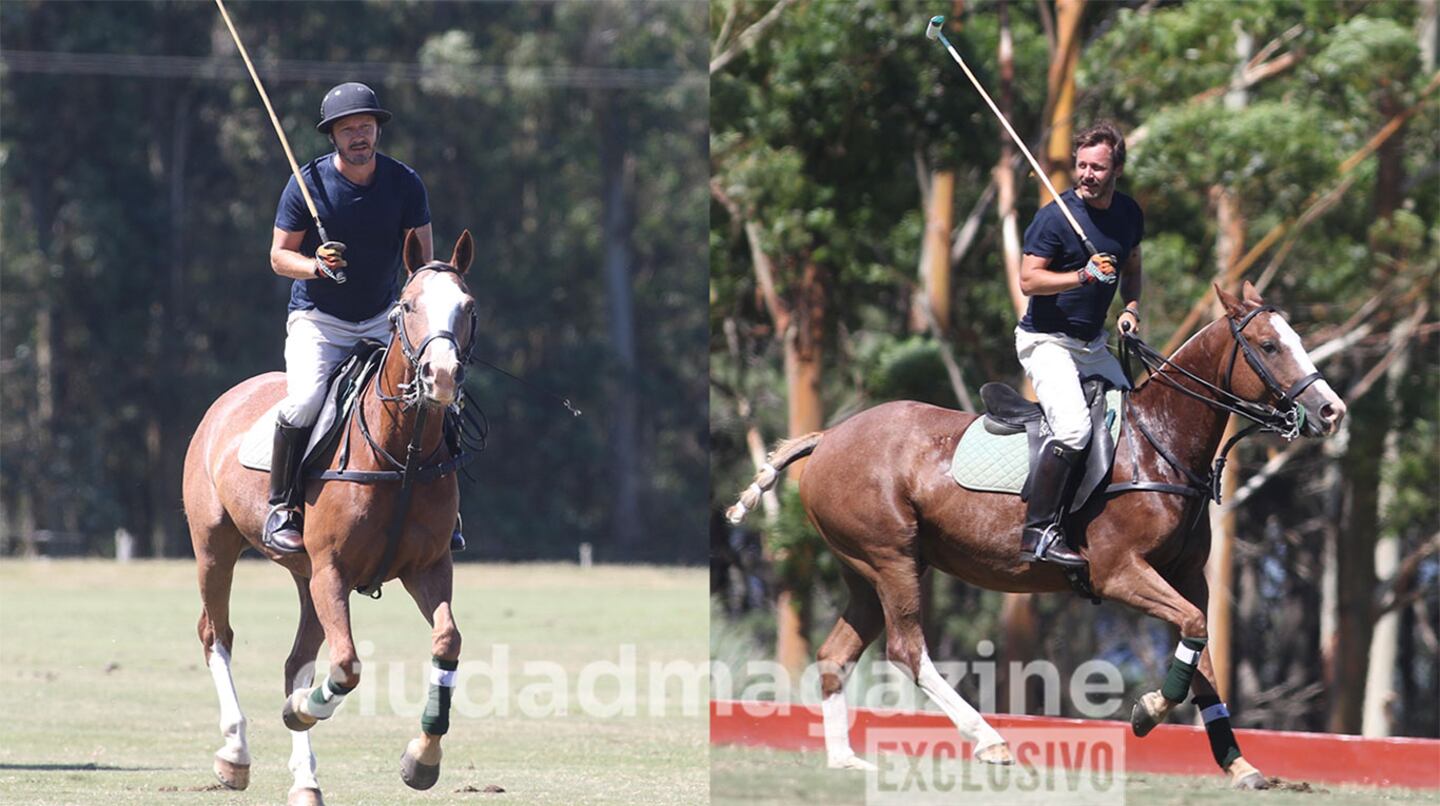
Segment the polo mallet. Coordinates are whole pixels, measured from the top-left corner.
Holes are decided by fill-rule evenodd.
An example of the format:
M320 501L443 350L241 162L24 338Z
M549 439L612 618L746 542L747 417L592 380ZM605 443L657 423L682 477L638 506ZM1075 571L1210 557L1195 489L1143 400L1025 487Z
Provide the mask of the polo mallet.
M322 244L330 240L322 224L315 204L300 171L285 134L261 81L233 24L222 0L215 0L221 15L236 45L259 94L280 141L292 172L317 229ZM342 270L336 270L336 283L344 283L347 277Z
M1089 257L1093 257L1098 254L1098 250L1085 234L1080 224L1060 198L1052 183L1037 161L959 54L940 29L944 21L944 16L935 16L930 20L926 30L927 38L940 41L965 74L1027 159L1082 243Z

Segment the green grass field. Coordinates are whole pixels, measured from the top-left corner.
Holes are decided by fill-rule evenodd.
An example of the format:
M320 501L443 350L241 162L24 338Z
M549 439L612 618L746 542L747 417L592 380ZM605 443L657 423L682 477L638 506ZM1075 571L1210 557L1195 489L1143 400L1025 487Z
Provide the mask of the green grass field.
M418 730L429 665L429 627L399 583L388 583L381 601L351 597L352 623L365 670L361 685L334 717L312 730L320 785L332 805L440 802L535 804L704 804L709 783L705 677L687 699L678 680L665 678L665 696L651 697L649 665L681 661L703 670L707 657L708 608L705 572L695 569L466 564L457 567L454 612L464 638L461 664L492 660L496 645L508 647L509 714L479 714L473 709L494 702L489 685L466 687L468 717L457 696L439 784L427 792L410 791L398 778L400 752ZM248 722L252 764L250 788L243 792L215 791L210 763L220 743L216 695L195 634L199 598L191 562L0 561L0 804L251 804L283 802L292 779L286 767L291 739L280 719L283 662L292 642L298 604L288 573L266 562L247 560L238 565L232 603L235 681ZM639 684L635 715L586 716L576 700L581 668L590 661L621 662L623 645L633 645ZM558 663L568 678L569 713L531 717L519 714L523 689L544 679L524 672L527 660ZM601 704L615 703L619 685L602 673L593 691ZM484 793L492 785L506 794Z
M834 806L866 803L866 773L828 770L823 752L794 752L725 746L711 748L711 803L756 806L791 806L795 804L822 804ZM1388 789L1327 785L1289 786L1262 792L1237 792L1229 789L1224 776L1172 776L1133 772L1126 777L1125 798L1128 803L1169 806L1173 804L1291 804L1436 803L1435 791ZM968 761L950 762L968 768ZM955 802L964 802L964 795L957 795ZM1063 797L1051 802L1064 803Z

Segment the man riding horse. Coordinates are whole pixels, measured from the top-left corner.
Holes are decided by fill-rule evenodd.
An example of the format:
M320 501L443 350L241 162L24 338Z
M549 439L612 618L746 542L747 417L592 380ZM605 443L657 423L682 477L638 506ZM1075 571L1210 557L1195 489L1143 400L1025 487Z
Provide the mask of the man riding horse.
M324 404L331 374L363 339L386 340L390 330L389 313L397 297L399 271L406 235L415 232L426 263L434 258L427 190L418 173L403 163L375 150L382 128L392 117L367 85L351 82L332 87L322 101L318 130L327 135L336 150L310 162L302 169L312 198L316 200L330 239L323 243L294 177L289 180L278 203L270 255L273 272L295 280L291 290L285 350L287 394L277 414L270 479L270 512L264 525L263 542L282 555L303 551L303 481L300 467L311 432ZM458 520L450 542L452 551L462 550L465 545Z
M1104 323L1118 283L1125 306L1117 324L1121 331L1138 332L1142 276L1140 242L1143 235L1143 214L1136 200L1114 189L1125 163L1125 141L1114 125L1103 121L1077 134L1072 145L1076 186L1060 196L1100 252L1087 258L1087 251L1054 202L1041 209L1025 233L1019 283L1030 303L1016 331L1017 355L1041 405L1050 431L1034 468L1021 542L1021 558L1030 562L1050 562L1069 567L1083 567L1086 561L1070 544L1061 524L1073 493L1071 477L1091 437L1091 420L1080 380L1098 375L1119 389L1130 386L1117 360L1108 350Z

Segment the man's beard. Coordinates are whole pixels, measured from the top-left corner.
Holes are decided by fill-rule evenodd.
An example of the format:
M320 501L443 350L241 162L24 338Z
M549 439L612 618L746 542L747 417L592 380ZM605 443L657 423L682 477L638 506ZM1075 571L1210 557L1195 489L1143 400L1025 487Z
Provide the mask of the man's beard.
M1115 186L1115 182L1112 178L1108 180L1096 183L1093 185L1087 186L1082 183L1077 183L1077 190L1082 197L1086 199L1095 199L1102 198L1113 190Z
M368 164L374 157L375 153L372 147L367 147L360 151L355 151L350 148L345 149L340 152L341 159L347 164L354 166L363 166Z

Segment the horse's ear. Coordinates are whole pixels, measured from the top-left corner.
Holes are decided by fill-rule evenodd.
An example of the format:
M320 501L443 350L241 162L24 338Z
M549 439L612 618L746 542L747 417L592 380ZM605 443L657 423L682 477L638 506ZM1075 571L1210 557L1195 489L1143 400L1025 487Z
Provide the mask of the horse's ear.
M420 240L413 229L407 232L403 250L403 260L407 273L412 273L418 268L425 263Z
M1243 283L1242 292L1242 296L1245 302L1256 307L1264 306L1264 303L1254 286L1248 279Z
M1233 295L1227 292L1216 282L1214 288L1219 300L1224 307L1227 315L1231 318L1237 318L1241 316L1245 313L1245 306L1243 302Z
M462 233L456 244L450 263L457 268L461 275L465 274L473 260L474 254L473 238L467 228Z

